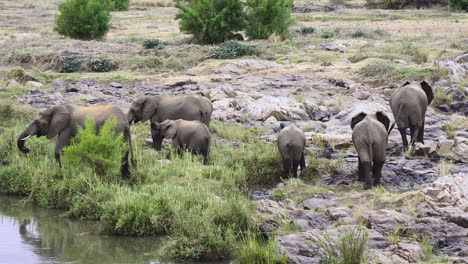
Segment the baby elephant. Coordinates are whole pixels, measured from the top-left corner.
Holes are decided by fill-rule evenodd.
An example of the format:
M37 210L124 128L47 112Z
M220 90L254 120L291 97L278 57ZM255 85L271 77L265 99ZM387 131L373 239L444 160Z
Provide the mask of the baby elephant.
M283 161L284 173L284 177L287 178L290 176L297 178L297 171L299 164L301 167L301 173L305 168L304 149L306 141L306 138L302 130L298 128L293 124L286 126L282 123L280 126L281 130L278 135L277 142L279 151L281 155Z
M190 121L179 119L177 120L166 120L160 123L154 122L151 123L151 128L159 133L163 138L172 139L172 147L189 151L195 154L203 154L205 166L208 162L211 140L211 135L207 126L203 123L197 120Z
M359 159L358 172L358 181L365 182L365 189L369 189L380 184L381 175L381 171L385 161L386 155L386 149L388 138L387 132L389 127L390 122L387 116L382 111L378 111L374 114L367 114L362 112L353 117L351 123L351 127L353 130L352 137L353 143L358 154ZM373 178L370 176L371 170Z

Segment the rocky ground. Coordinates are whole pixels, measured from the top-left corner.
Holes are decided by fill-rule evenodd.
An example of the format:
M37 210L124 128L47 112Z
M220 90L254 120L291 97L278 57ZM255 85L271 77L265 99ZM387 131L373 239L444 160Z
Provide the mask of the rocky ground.
M246 127L264 127L266 132L263 136L266 143L274 143L280 122L292 122L305 131L307 138L307 166L318 166L316 183L290 179L270 189L259 189L252 194L256 203L259 226L266 237L277 231L280 252L288 252L288 263L319 263L323 253L316 240L327 232L334 240L347 230L361 223L369 235L367 256L375 263L418 263L426 259L423 241L427 237L436 247L435 254L448 260L434 263L468 263L468 55L464 49L468 35L465 17L459 14L447 15L438 10L427 10L427 18L423 17L423 11L407 10L394 14L381 10L373 12L340 7L326 3L313 4L299 2L292 8L301 25L311 25L324 28L341 27L340 35L331 40L300 36L288 44L270 40L262 44L264 56L223 61L201 58L181 62L191 63L189 67L181 66L175 70L162 73L152 68L131 68L136 62L121 63L119 70L130 71L132 78L121 78L120 72L114 75L71 74L67 75L53 73L49 64L45 66L52 79L49 83L31 82L20 84L13 80L5 79L3 92L21 85L26 93L15 97L16 101L39 109L62 103L85 105L108 103L117 105L126 112L133 100L144 95L172 95L188 93L200 94L211 98L214 107L213 118L218 121L239 124ZM390 94L399 87L401 81L390 78L377 79L356 73L356 64L349 62L350 55L360 54L364 50L370 53L396 53L384 44L411 34L420 35L413 38L416 43L424 43L423 36L430 35L431 54L423 66L398 57L391 60L393 64L414 67L441 67L448 72L433 83L433 90L452 95L453 101L429 108L426 114L425 145L417 145L411 152L402 152L400 134L395 129L389 136L387 160L383 169L382 187L366 192L356 182L357 156L352 145L350 122L352 117L361 111L371 112L382 110L393 120L389 104ZM95 55L150 57L154 55L132 42L122 41L121 35L134 31L136 37L149 36L141 30L136 30L129 17L143 14L144 25L148 25L149 15L153 10L172 17L176 11L171 7L155 9L142 4L125 13L117 13L114 26L118 32L111 32L107 43L79 42L50 38L54 34L48 29L40 34L31 33L31 29L18 27L10 20L0 41L5 51L15 49L16 45L36 53L37 46L53 57L74 54L83 57ZM165 20L157 27L146 26L153 37L170 38L176 22ZM345 30L358 27L367 32L385 31L382 37L369 37L364 39L350 39ZM7 60L7 56L0 54L2 71L18 65L35 70L39 59L25 63ZM166 52L191 51L206 55L206 47L194 47L183 43ZM393 20L373 20L377 15L398 17ZM457 124L450 136L443 124ZM421 15L425 20L418 24L412 18L413 13ZM170 40L179 41L185 37L178 33ZM463 19L453 27L452 19ZM411 25L407 27L399 25L402 20ZM330 167L323 164L323 160L330 160ZM367 19L360 22L358 15ZM50 16L44 23L51 23ZM47 13L53 13L48 5ZM270 49L280 50L273 54ZM35 38L42 38L37 44ZM432 55L439 52L446 55Z

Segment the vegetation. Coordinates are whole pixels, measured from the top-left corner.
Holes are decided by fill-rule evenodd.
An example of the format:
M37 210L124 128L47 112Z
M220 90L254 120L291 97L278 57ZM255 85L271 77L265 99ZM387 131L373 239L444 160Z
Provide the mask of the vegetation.
M442 126L443 130L446 132L447 136L447 138L452 139L454 139L456 135L456 130L457 132L458 127L457 123L451 122L450 123L446 123L443 125Z
M247 232L242 240L240 245L236 251L236 258L238 263L261 264L287 264L287 255L286 253L281 256L278 256L278 250L277 241L274 237L270 238L266 241L259 235L253 232Z
M56 25L54 29L61 35L72 38L84 40L101 39L106 35L110 27L110 13L104 1L98 0L67 0L67 1L59 5L59 9L60 13L56 16ZM80 13L76 11L80 9Z
M244 44L238 41L232 40L231 40L224 43L213 49L213 54L214 58L219 59L233 59L244 56L251 56L257 55L261 54L257 46L252 45Z
M162 40L158 39L145 39L143 42L143 47L147 49L154 49L158 50L163 48L168 45L168 43Z
M90 61L89 66L92 72L106 72L110 71L111 67L110 59L103 58L101 59L94 59Z
M247 0L247 20L246 33L249 38L256 39L266 39L272 35L275 34L284 39L290 36L289 27L293 21L291 17L291 13L290 8L294 0Z
M468 1L466 0L448 0L449 6L452 10L457 11L467 11L468 13Z
M61 64L60 64L58 72L63 73L71 73L79 71L81 66L81 62L79 59L72 57L64 57L62 60Z
M182 32L193 34L193 38L196 43L205 44L210 44L223 42L226 37L231 35L235 32L243 29L245 24L245 14L243 10L242 3L238 0L221 0L217 1L209 0L189 0L186 6L178 2L175 6L182 11L176 15L176 19L180 19L179 25Z
M340 236L338 241L333 241L327 233L321 238L319 240L319 244L324 252L324 256L321 263L330 264L356 264L365 263L366 259L366 245L368 237L368 232L360 225L353 228L345 230L345 232Z
M315 29L314 27L307 26L301 27L300 31L299 29L298 32L300 32L302 34L310 34L314 33Z
M453 98L452 99L452 94L446 93L443 89L439 88L436 88L434 92L434 97L432 103L433 106L435 107L446 104L447 105L448 105L452 104Z

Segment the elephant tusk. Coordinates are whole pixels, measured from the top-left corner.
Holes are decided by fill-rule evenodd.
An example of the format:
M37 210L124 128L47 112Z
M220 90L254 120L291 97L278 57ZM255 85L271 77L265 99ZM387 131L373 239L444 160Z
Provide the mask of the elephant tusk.
M28 135L28 136L21 139L19 140L23 141L31 137L33 135Z

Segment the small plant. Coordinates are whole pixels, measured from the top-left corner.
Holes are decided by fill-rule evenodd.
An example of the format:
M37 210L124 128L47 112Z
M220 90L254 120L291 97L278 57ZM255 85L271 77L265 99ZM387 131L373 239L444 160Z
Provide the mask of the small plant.
M401 241L400 240L399 228L397 228L394 230L388 235L387 240L392 244L397 244Z
M90 69L94 72L106 72L110 71L110 60L105 58L101 58L103 59L94 59L90 61L89 65Z
M358 54L353 55L348 58L349 62L354 63L356 63L366 59L369 57L367 54L358 53Z
M71 73L76 72L80 69L81 65L81 61L79 59L72 57L63 57L62 61L59 67L59 72L62 73Z
M427 62L428 58L428 53L420 48L414 46L410 43L408 42L403 44L403 51L408 55L412 56L415 61L417 64L421 64Z
M251 56L258 55L260 54L259 50L256 46L244 44L238 41L232 40L228 41L213 49L213 56L218 59L233 59L244 56Z
M354 38L362 38L366 36L365 32L363 30L359 29L357 29L351 36Z
M303 26L305 27L301 27L301 29L297 31L300 32L302 34L310 34L314 33L315 29L314 27L308 26Z
M266 39L274 34L284 39L288 38L290 34L289 27L293 21L290 8L294 0L247 0L247 20L246 33L249 38L256 39Z
M236 251L236 258L238 263L261 264L287 264L287 255L285 252L282 256L278 256L278 241L274 237L270 238L266 241L259 235L253 232L247 232L242 240L240 245Z
M326 39L333 38L335 34L334 31L323 31L321 34L321 38Z
M143 42L143 47L147 49L155 49L159 50L164 48L166 46L170 44L162 40L156 39L145 39Z
M446 134L447 134L447 138L452 139L454 139L456 135L456 132L458 128L458 125L455 123L445 123L442 127Z
M128 10L130 4L130 0L108 0L113 2L113 9L111 10L124 11Z
M448 105L452 104L453 99L451 94L444 92L444 90L440 88L436 88L434 94L432 105L436 107L444 104Z
M425 236L421 239L420 245L422 249L424 254L424 258L423 259L424 261L428 261L432 259L434 246L433 247L433 243L429 237Z
M7 75L7 78L15 80L20 83L24 83L26 82L35 79L25 72L25 70L21 67L12 67Z
M59 5L59 13L56 17L56 25L54 29L56 31L61 35L76 39L86 40L97 39L102 39L108 31L110 27L110 13L104 1L100 0L67 0L67 1Z
M226 36L233 35L233 32L239 31L243 29L245 24L245 15L242 4L240 0L221 0L217 1L211 0L189 0L186 6L181 4L181 2L177 2L176 7L182 11L176 15L176 19L180 19L179 26L181 32L193 34L193 38L196 43L205 44L211 44L223 42Z
M324 256L321 263L330 264L356 264L365 263L366 257L365 253L368 236L368 231L364 230L364 226L359 225L351 229L347 229L340 237L338 241L332 241L329 235L325 234L322 238L319 239L319 244L324 252Z
M285 194L284 194L282 189L281 188L277 188L279 189L276 189L273 195L274 200L276 201L280 201L285 199Z
M65 148L63 155L63 162L72 168L78 168L81 166L87 166L91 168L99 175L107 175L111 177L118 175L121 163L126 149L126 145L123 140L123 134L116 135L113 128L117 125L117 120L108 120L100 129L97 135L96 123L91 119L89 117L85 122L85 128L78 128L78 135L72 139L71 145Z
M438 165L438 175L441 176L446 176L451 174L450 170L454 167L454 164L450 162L445 160L446 159L441 159Z

